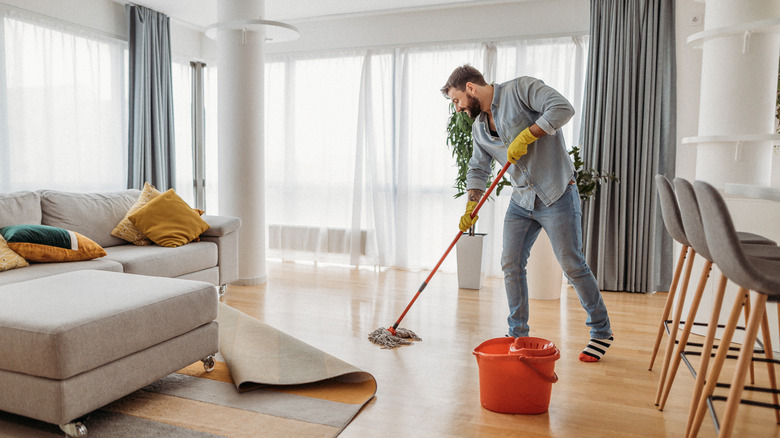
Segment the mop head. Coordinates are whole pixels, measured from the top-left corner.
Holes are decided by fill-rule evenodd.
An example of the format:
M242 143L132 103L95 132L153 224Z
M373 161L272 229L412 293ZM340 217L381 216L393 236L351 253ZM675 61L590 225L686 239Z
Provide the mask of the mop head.
M391 349L403 345L409 345L413 343L407 339L411 339L414 341L423 341L413 331L403 328L396 329L396 335L393 335L388 329L380 327L368 335L368 339L375 344L382 346L383 349Z

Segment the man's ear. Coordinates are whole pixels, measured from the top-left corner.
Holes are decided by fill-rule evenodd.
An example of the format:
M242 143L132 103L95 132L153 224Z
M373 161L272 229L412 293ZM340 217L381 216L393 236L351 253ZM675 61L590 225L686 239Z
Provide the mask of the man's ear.
M467 94L474 96L476 92L476 85L472 82L467 82L465 87L466 89Z

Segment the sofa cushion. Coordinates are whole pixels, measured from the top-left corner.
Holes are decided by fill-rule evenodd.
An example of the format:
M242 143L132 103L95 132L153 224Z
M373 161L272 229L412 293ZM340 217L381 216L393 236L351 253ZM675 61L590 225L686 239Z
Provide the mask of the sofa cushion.
M129 216L136 212L150 201L161 194L156 188L147 182L145 182L143 190L136 201L128 211L124 217L111 232L112 236L117 237L133 244L142 246L151 245L152 241L150 240L130 221Z
M216 244L212 242L195 242L175 248L162 247L154 245L146 246L122 245L105 249L107 253L106 259L117 261L123 265L124 272L128 273L154 276L175 277L213 267L217 265L218 257Z
M9 247L28 261L41 262L59 262L88 260L106 255L105 251L92 240L78 233L60 228L43 225L15 225L1 228L0 232L7 242Z
M166 247L177 247L189 243L209 228L209 224L202 219L199 213L195 211L175 193L174 189L169 189L164 193L154 198L134 213L129 216L130 221L148 238L158 245Z
M41 202L39 194L35 192L25 191L17 192L0 194L0 227L22 224L41 224L42 215L41 210Z
M25 259L8 247L6 240L0 234L0 272L12 269L30 266L29 264Z
M83 270L101 270L115 272L123 272L123 268L121 264L115 261L102 258L85 261L71 262L47 263L34 263L23 269L14 269L0 273L0 285L24 282L25 281L54 275L69 272Z
M0 369L54 379L64 379L87 371L186 333L216 319L218 306L216 288L208 283L166 278L158 278L101 271L80 271L56 275L11 285L0 286Z
M111 232L124 216L140 194L139 190L132 189L118 192L90 193L79 193L45 190L39 191L41 198L42 224L58 227L77 232L88 237L104 248L127 243L121 239L111 236Z

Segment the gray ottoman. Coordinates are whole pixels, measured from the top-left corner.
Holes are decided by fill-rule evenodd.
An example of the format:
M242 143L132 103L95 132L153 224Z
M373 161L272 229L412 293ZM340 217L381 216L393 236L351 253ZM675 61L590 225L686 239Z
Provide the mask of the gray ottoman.
M0 410L60 425L66 433L73 435L86 434L83 426L71 421L202 359L209 370L213 365L213 356L218 350L218 298L216 289L211 283L101 271L83 270L0 286Z

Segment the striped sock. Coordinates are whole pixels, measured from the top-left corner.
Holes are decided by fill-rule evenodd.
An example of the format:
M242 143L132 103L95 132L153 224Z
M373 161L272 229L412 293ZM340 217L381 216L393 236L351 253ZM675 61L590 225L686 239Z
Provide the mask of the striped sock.
M579 360L585 362L598 362L603 356L612 343L614 338L611 336L607 339L591 339L587 346L579 356Z

